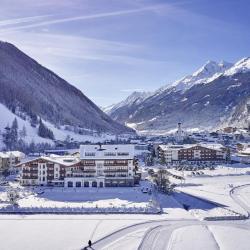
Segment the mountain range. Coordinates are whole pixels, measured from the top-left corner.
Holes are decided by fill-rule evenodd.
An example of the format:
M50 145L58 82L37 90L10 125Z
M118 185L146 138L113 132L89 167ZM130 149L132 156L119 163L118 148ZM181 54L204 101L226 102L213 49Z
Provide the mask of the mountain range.
M209 61L199 69L192 74L184 77L174 83L168 84L153 92L146 95L144 92L140 93L133 93L125 100L113 106L106 112L115 120L132 127L138 131L150 133L164 133L176 127L177 122L182 122L186 128L211 129L219 128L225 126L247 126L247 121L249 114L247 111L247 104L250 100L250 57L242 59L234 64L223 61L218 63L214 61ZM133 100L135 95L137 101Z
M129 133L135 133L132 129L112 120L109 116L102 111L88 98L82 92L54 73L41 65L37 62L25 54L12 44L5 42L0 42L0 99L1 109L5 110L4 112L10 116L5 107L13 114L13 118L17 117L28 122L32 125L32 120L41 119L59 129L67 127L75 131L93 131L99 133L110 133L114 134ZM1 125L10 121L4 118L4 114L1 114ZM4 130L2 126L0 130ZM66 137L67 132L64 133Z

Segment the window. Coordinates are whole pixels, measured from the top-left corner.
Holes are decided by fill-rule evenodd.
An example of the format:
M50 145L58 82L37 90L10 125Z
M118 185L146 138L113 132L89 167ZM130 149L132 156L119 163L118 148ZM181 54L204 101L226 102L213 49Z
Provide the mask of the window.
M118 152L118 156L128 156L130 154L127 152Z
M105 151L104 156L116 156L116 153L114 152L106 152Z
M73 187L73 182L71 181L68 182L68 187Z
M76 187L81 187L81 182L76 182Z
M104 164L109 165L113 165L114 163L114 161L112 160L105 160Z
M85 156L95 156L95 153L93 152L85 152Z

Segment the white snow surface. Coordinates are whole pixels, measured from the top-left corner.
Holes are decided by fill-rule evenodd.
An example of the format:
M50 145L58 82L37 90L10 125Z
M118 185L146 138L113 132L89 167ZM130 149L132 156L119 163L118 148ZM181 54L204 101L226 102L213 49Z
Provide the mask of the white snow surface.
M249 245L250 231L245 229L233 227L223 226L218 226L210 225L209 228L213 234L216 241L219 246L220 250L247 250L249 249Z
M215 241L213 236L206 226L200 225L197 225L193 226L188 226L184 227L174 230L172 234L168 245L167 250L199 250L203 249L216 250L218 249L218 245Z
M160 89L159 92L161 92L174 88L174 91L180 91L184 92L192 87L197 84L206 83L210 82L215 79L223 73L232 66L232 64L224 61L218 63L214 61L208 61L208 62L195 72L191 75L186 76L182 79L178 80L172 84L168 85L167 86Z
M144 92L134 91L133 93L129 95L126 99L116 104L113 104L109 106L102 108L102 109L105 113L110 114L116 110L123 107L128 107L132 105L141 103L143 101L152 94L150 93L152 92Z
M0 102L0 112L1 116L0 123L0 149L4 146L2 140L2 139L1 133L5 132L4 131L4 129L7 125L11 126L12 122L16 118L18 122L18 127L20 131L25 125L26 129L27 135L24 140L28 143L29 143L33 141L36 143L48 143L53 144L53 140L43 138L38 136L37 131L38 129L31 126L29 121L21 119L20 117L13 113L6 107L2 104ZM46 126L53 131L56 140L65 140L66 136L68 135L72 138L77 141L87 141L96 142L103 141L107 139L114 139L115 137L116 136L105 134L101 136L82 135L69 131L63 129L59 129L50 123L46 121L43 121Z
M250 70L250 57L245 57L247 58L244 58L235 63L232 67L225 71L224 75L226 76L230 76L235 74L238 73L242 73L249 72Z
M234 202L230 195L230 190L234 187L250 183L250 167L241 168L235 167L229 167L221 166L216 169L212 171L210 170L201 170L205 174L198 176L192 176L190 171L184 171L185 180L185 184L177 187L177 189L188 194L203 198L219 204L222 206L220 209L222 212L224 208L229 212L228 215L231 215L230 212L235 212L246 216L246 211L238 204ZM210 215L214 216L218 216L220 213L223 217L225 215L216 209L212 210ZM205 211L199 210L201 211L193 210L195 215L199 211L199 216L203 216ZM248 200L247 199L249 192L245 192L244 200ZM179 171L170 170L171 172L177 174ZM174 182L178 183L178 181L172 180Z

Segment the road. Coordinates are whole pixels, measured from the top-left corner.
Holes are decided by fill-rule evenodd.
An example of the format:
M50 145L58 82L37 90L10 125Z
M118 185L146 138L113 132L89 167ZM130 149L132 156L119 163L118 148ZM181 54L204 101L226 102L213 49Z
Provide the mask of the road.
M244 185L238 186L233 188L230 192L230 194L231 198L245 210L248 215L249 218L250 215L250 205L245 203L247 202L241 197L241 193L245 188L249 188L250 186L250 184L246 184Z

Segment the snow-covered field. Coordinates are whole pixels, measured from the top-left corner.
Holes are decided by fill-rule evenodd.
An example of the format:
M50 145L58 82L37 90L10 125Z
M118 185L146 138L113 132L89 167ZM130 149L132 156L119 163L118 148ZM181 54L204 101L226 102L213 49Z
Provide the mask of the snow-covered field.
M134 216L130 215L128 216L124 215L122 219L120 215L104 215L100 216L96 215L83 215L79 216L73 215L35 215L23 216L11 215L13 216L5 215L0 215L0 250L14 250L19 249L24 250L45 250L43 249L52 250L71 250L80 249L87 245L89 239L95 241L117 230L127 226L147 220L147 217L142 218L137 215Z
M238 249L245 250L249 249L249 243L250 231L248 230L237 227L212 225L193 225L179 228L173 231L167 249L176 250L197 250L204 249L215 250L219 249L224 250L233 250Z
M142 193L141 188L146 186L150 187L150 183L144 182L138 187L112 188L71 188L73 189L65 188L36 188L22 187L15 183L11 183L11 186L18 188L18 192L20 197L18 201L18 207L14 208L9 203L7 197L7 188L2 187L0 190L0 212L6 212L10 211L21 212L35 212L39 213L43 212L82 213L157 213L161 211L158 203L156 200L154 193Z
M161 206L163 214L101 214L69 215L0 215L0 249L7 250L23 249L28 250L39 249L58 250L82 249L90 238L94 243L93 249L112 250L155 249L159 250L172 249L201 249L244 250L249 249L250 225L250 220L234 221L208 221L198 220L208 216L223 216L247 212L230 195L230 190L239 185L250 183L249 168L244 168L233 169L225 167L220 167L214 171L204 170L204 175L196 176L191 176L189 172L183 172L186 178L185 183L176 188L184 193L184 197L166 196L162 194L156 194L155 197ZM41 206L50 204L58 206L62 203L71 204L79 204L86 206L90 206L94 209L98 207L112 206L141 206L149 203L150 195L142 193L139 188L116 188L76 190L46 189L44 194L36 195L26 190L28 196L20 200L21 206ZM245 203L250 203L250 188L246 186L237 190L237 196ZM220 204L219 208L211 203L185 195L187 192L194 196L203 198ZM187 211L183 208L181 202L185 199L192 207Z
M250 183L250 167L236 168L228 166L220 166L213 170L201 170L205 174L192 176L191 171L184 171L185 183L180 184L180 181L173 178L170 180L178 184L176 190L198 197L214 202L220 205L220 209L199 211L201 214L205 211L211 212L213 216L218 216L222 211L221 216L224 216L225 208L229 215L233 215L233 212L241 214L246 215L246 211L239 205L234 201L230 195L230 190L234 187L241 185ZM182 175L182 172L174 170L170 171L175 174ZM196 214L197 210L192 211ZM249 192L244 195L248 196Z

